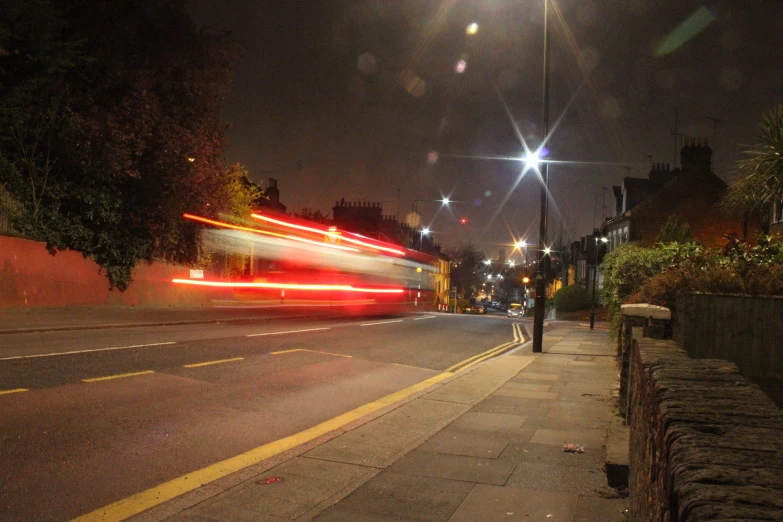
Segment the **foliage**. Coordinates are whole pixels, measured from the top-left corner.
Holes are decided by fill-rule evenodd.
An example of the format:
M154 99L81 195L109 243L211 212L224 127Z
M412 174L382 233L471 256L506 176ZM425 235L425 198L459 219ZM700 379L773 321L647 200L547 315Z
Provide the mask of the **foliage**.
M742 151L745 157L738 162L739 178L730 184L721 202L722 208L736 214L750 213L766 217L775 202L783 200L783 105L776 105L765 114L759 124L754 144L744 146Z
M124 290L130 282L133 268L138 260L155 258L192 264L199 256L199 229L181 219L184 212L208 215L239 212L249 195L237 185L243 169L225 166L223 158L223 128L219 119L222 96L230 77L229 64L235 47L223 34L199 30L187 17L180 2L109 0L65 2L41 0L2 1L5 15L0 23L0 84L0 111L6 124L0 129L0 181L21 205L13 226L22 233L45 242L51 251L67 248L80 251L104 268L111 285Z
M665 248L653 249L640 247L631 243L627 243L620 246L612 252L605 256L602 266L604 281L602 292L602 300L612 320L612 329L615 333L619 330L620 314L620 308L627 298L644 283L662 271L664 267L669 266L675 254L677 244Z
M752 243L731 235L723 251L701 247L693 243L662 243L651 249L625 245L607 256L604 263L604 296L615 331L619 324L620 304L627 302L656 304L675 310L677 294L686 291L756 295L783 295L783 240L778 236L762 236Z
M662 227L656 240L656 243L687 243L692 242L692 235L690 227L687 223L681 223L675 215L670 215L667 220L667 221Z
M452 264L451 271L451 284L456 286L459 293L465 297L469 297L475 294L481 283L481 276L479 270L485 258L484 254L478 250L472 243L462 244L461 245L446 252L450 259Z
M245 167L237 163L229 166L225 172L227 201L225 210L231 215L240 218L248 218L254 206L254 202L257 201L261 194L261 189L249 179L249 173Z
M591 296L587 289L579 285L574 285L560 288L554 295L553 300L555 309L560 312L573 312L587 309L591 307L592 301Z
M319 209L311 209L306 207L302 207L298 212L293 212L292 215L306 220L318 223L329 225L333 225L333 220L329 216L328 211L326 214Z

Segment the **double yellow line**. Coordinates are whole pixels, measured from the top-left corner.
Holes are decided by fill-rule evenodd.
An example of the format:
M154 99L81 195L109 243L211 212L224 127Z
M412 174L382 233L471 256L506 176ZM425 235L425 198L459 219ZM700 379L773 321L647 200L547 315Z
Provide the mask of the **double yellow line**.
M473 366L490 358L495 357L515 347L520 343L524 341L524 336L522 332L520 323L513 323L512 330L514 336L514 340L500 345L458 363L446 369L445 371L454 373L463 371Z
M179 496L197 489L204 485L314 440L361 418L397 403L453 376L455 372L463 371L485 360L498 355L513 348L524 340L520 326L516 323L511 326L514 334L514 341L508 342L465 360L430 378L347 412L313 427L287 437L263 445L236 456L213 464L117 501L74 519L75 522L96 522L124 520ZM286 350L272 353L279 354L288 353L296 350Z

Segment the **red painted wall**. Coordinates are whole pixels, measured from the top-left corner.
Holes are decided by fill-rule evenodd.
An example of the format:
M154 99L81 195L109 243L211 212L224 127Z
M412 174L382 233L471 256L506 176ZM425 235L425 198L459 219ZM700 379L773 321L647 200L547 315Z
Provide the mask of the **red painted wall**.
M60 251L53 256L48 253L43 243L0 235L0 308L75 306L210 306L212 299L228 297L232 294L218 296L222 292L205 292L195 289L172 284L171 280L176 277L188 278L189 268L156 262L138 264L134 271L133 282L125 292L110 290L108 280L97 264L74 251Z

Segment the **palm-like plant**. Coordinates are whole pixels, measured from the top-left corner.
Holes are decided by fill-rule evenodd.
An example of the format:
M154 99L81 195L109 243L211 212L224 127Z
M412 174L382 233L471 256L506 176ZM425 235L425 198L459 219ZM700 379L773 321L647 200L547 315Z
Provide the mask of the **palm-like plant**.
M723 208L734 213L748 213L767 217L773 204L783 200L783 105L777 105L765 114L758 127L755 144L743 146L744 157L737 163L740 177L730 184L721 202Z

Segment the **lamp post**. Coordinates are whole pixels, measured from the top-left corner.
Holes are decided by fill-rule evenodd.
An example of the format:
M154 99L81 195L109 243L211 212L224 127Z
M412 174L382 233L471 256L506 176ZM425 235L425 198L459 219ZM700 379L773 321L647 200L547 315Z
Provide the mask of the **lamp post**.
M542 181L540 203L540 220L538 266L536 281L535 307L533 341L533 352L538 353L542 352L544 315L546 303L546 285L545 276L546 272L544 268L546 257L543 250L547 237L548 174L548 162L543 162L541 173ZM544 140L548 136L549 128L549 53L548 0L544 0L544 30L543 85L543 121L542 129Z
M423 249L423 237L424 235L428 235L430 233L430 229L428 228L422 228L420 231L420 240L419 251L421 252Z
M608 239L605 237L601 237L595 236L594 264L593 265L593 280L592 297L590 319L590 330L594 330L594 324L595 314L594 310L595 306L596 280L597 266L597 262L599 239L601 243L607 243Z

